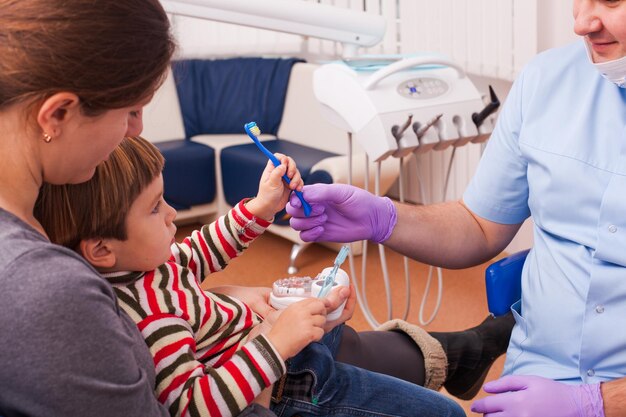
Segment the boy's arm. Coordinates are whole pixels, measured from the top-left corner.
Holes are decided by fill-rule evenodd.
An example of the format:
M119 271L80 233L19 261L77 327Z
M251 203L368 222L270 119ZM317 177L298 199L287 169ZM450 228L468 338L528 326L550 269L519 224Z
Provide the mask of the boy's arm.
M253 215L245 206L249 199L245 199L240 202L225 215L195 231L181 243L172 245L172 260L178 264L191 270L200 282L210 273L223 270L232 259L240 255L249 245L255 239L265 231L271 222Z
M168 408L172 416L187 416L191 409L199 410L201 415L218 415L223 417L236 416L246 407L267 387L277 381L286 370L285 365L278 352L266 336L260 334L243 344L238 343L228 346L228 336L212 335L216 340L206 346L197 346L193 331L186 320L174 315L163 314L156 316L150 316L138 324L153 356L156 370L156 393L158 400ZM198 360L201 355L207 357L205 363Z

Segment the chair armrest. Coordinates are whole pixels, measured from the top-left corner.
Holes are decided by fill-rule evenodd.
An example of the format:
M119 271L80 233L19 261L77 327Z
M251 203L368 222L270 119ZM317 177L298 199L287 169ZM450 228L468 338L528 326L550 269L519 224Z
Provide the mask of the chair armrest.
M505 314L509 311L511 306L521 298L521 275L525 260L530 250L530 249L513 254L490 265L485 272L485 279L487 295L487 300L489 312L496 317Z

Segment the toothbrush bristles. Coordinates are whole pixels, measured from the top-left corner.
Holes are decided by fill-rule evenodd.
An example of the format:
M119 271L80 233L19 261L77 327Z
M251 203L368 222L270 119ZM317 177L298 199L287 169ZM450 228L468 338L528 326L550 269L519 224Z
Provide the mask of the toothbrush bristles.
M258 136L261 134L260 128L257 126L255 122L252 122L247 125L249 130L253 135Z

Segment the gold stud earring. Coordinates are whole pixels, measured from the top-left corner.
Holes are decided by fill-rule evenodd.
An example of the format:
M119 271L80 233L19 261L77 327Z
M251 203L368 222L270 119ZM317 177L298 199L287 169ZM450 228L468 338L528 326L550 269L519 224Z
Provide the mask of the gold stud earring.
M43 135L44 140L46 143L50 143L52 139L52 136L44 132Z

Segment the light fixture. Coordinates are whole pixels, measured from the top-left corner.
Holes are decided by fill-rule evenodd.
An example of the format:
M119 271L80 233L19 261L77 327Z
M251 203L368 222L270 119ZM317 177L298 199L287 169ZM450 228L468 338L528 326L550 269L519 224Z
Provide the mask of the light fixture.
M386 21L382 16L300 0L160 0L166 11L172 14L236 24L335 41L343 43L343 56L347 58L354 56L359 47L371 47L380 42L385 32Z

